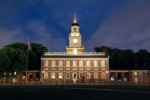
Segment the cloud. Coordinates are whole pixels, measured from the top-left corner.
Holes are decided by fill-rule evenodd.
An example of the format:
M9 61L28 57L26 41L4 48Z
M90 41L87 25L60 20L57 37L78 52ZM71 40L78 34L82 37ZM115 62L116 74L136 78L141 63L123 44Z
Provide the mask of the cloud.
M80 31L83 38L83 42L85 45L85 49L89 51L94 51L93 47L103 45L125 49L130 49L137 50L143 48L150 49L150 44L149 40L150 36L149 34L150 30L150 6L149 8L150 2L147 0L142 1L140 0L124 0L126 1L118 0L82 0L76 1L68 0L64 1L54 0L43 0L42 2L37 0L35 1L28 0L24 1L16 0L15 1L1 0L0 3L0 37L1 41L0 45L1 47L6 44L13 43L16 41L20 41L27 42L27 34L30 33L31 35L31 42L41 43L45 45L52 51L65 51L66 44L68 40L68 36L70 32L70 25L72 22L74 9L77 9L77 14L78 20L80 27Z
M54 28L50 26L46 27L43 23L36 20L33 20L28 24L28 28L30 32L33 32L29 34L31 34L31 39L32 39L34 40L30 42L32 42L41 43L46 46L47 46L50 51L55 51L53 52L58 51L64 51L66 46L66 41L63 37L59 36L59 33L58 35L56 29L52 29Z
M20 27L10 28L12 29L8 28L3 28L5 27L2 28L1 26L0 31L0 47L2 47L6 45L18 42L24 42L25 39L24 36L22 29Z
M11 44L18 42L28 43L27 42L27 36L30 35L30 41L36 43L40 43L46 46L47 48L48 46L49 51L65 51L66 43L66 39L65 39L58 35L57 34L56 30L52 28L49 31L43 23L37 20L32 20L31 22L30 20L27 26L27 27L22 28L20 27L1 27L0 30L0 47L2 47L6 45ZM55 34L57 35L52 35ZM50 29L50 26L49 27Z
M111 10L109 12L107 15L107 18L101 23L100 23L99 27L95 33L93 34L91 39L90 42L85 42L87 43L86 47L91 47L92 44L94 49L95 46L100 46L104 45L112 47L115 47L123 49L131 49L136 51L137 50L142 49L146 49L150 50L150 40L149 42L150 36L150 19L149 21L150 15L150 2L145 0L146 1L137 1L135 2L134 0L132 1L133 2L129 1L121 5L119 5L115 7Z

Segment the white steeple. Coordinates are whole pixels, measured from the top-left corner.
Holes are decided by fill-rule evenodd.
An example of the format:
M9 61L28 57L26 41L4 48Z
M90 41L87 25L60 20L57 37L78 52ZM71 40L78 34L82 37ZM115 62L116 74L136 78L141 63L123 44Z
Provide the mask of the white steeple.
M76 23L77 23L76 12L74 12L74 18L73 22Z

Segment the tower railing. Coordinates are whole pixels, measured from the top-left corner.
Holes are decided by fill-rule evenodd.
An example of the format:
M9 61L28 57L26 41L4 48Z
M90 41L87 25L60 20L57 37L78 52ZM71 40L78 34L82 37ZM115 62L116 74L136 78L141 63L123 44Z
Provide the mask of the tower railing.
M76 54L77 55L106 55L106 53L104 52L84 52ZM44 54L45 56L48 55L46 56L51 55L72 55L72 53L68 54L70 53L62 52L45 52Z

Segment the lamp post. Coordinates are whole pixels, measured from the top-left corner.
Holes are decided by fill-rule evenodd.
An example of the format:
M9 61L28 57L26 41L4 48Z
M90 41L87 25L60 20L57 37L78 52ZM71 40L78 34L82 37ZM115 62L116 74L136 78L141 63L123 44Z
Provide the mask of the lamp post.
M11 82L11 73L9 73L9 86Z
M108 83L109 79L109 71L107 69L105 72L107 77L106 81L106 85Z
M44 75L45 71L43 69L42 74L42 83L44 80Z
M13 83L13 85L15 81L16 83L16 74L18 73L14 72Z

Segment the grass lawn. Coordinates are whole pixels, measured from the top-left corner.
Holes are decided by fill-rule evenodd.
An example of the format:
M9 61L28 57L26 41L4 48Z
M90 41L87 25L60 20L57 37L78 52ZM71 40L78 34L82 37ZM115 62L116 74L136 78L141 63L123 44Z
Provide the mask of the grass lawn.
M0 100L150 100L150 86L92 86L84 85L86 86L79 85L81 86L75 85L57 86L46 86L40 85L42 86L0 86Z

